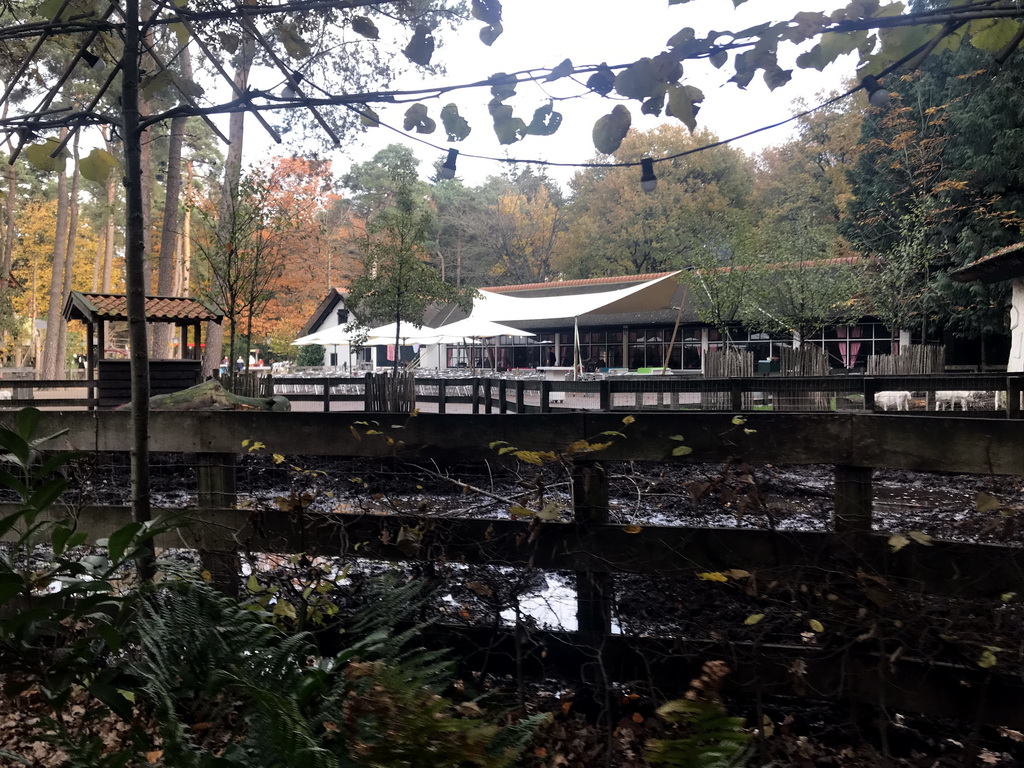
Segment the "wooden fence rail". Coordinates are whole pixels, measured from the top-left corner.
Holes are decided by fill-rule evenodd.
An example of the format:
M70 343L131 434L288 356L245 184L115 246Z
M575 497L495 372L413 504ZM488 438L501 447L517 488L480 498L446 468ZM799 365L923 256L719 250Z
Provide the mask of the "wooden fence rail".
M153 412L151 450L196 457L198 507L187 524L159 544L195 547L220 584L237 584L240 548L255 552L309 552L325 556L392 561L457 562L575 573L577 632L518 631L476 627L444 627L445 642L464 651L467 662L500 667L495 648L505 648L527 668L585 680L596 662L615 680L655 679L665 688L684 685L702 659L725 658L737 669L729 683L738 691L836 697L939 715L1024 727L1024 687L1018 675L1002 671L1019 668L1016 650L1003 649L996 669L898 654L859 627L835 630L834 641L819 645L791 645L707 636L665 638L615 634L612 623L616 577L625 574L695 579L699 573L744 569L767 581L786 580L816 588L830 582L883 585L888 595L931 595L938 600L973 600L981 614L998 613L1009 595L1024 595L1024 548L939 541L893 549L886 534L872 531L872 468L1024 475L1024 431L1008 420L913 416L896 419L870 414L688 413L639 414L627 425L620 414L582 412L528 415L384 415L375 423L366 414L268 413L253 412L185 413ZM237 459L243 439L258 440L275 453L345 457L398 456L412 462L482 460L511 464L515 459L488 446L496 439L525 450L570 453L573 442L621 431L604 451L571 459L573 493L571 523L343 513L301 514L235 508ZM609 522L607 460L834 464L834 518L828 532L642 526L639 531ZM43 414L42 433L69 430L57 440L60 448L120 452L130 450L127 412L69 412ZM126 507L80 509L78 523L94 537L106 536L131 517ZM688 455L674 455L680 443L692 449ZM415 547L402 532L415 531Z

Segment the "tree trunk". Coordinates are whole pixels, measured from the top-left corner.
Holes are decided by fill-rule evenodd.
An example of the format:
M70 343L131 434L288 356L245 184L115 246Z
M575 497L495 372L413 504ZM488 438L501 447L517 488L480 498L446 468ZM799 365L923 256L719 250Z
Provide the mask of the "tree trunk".
M173 294L175 271L175 247L179 234L179 212L181 205L182 175L182 148L184 141L186 120L183 116L171 119L169 131L167 165L165 176L165 201L159 255L159 264L156 294L165 296ZM168 323L161 323L154 330L153 357L158 358L173 357L172 347L173 327ZM181 51L179 58L183 78L187 81L192 80L192 69L188 46Z
M58 173L57 193L57 209L51 277L49 291L49 305L47 315L47 328L42 357L42 379L57 379L62 372L63 366L59 364L58 356L59 338L59 325L62 321L61 306L68 235L69 206L67 176L63 171ZM67 130L63 128L60 133L61 140L66 137Z
M147 345L145 306L146 287L144 279L145 237L142 155L142 131L139 124L139 78L140 18L138 0L124 0L124 48L122 62L122 89L123 129L125 158L126 228L125 263L127 291L127 308L131 354L131 490L133 517L136 522L148 522L151 518L148 430L149 424L149 359ZM152 556L142 556L138 561L140 576L148 580L156 574Z
M241 112L231 114L229 121L229 148L225 163L225 177L221 195L221 221L227 221L225 214L232 202L241 177L245 114ZM203 375L209 376L220 363L223 344L223 324L211 322L207 322L206 345L202 367ZM243 92L247 89L251 69L255 55L255 40L249 35L243 35L234 80L237 87ZM229 357L229 364L234 366L234 341L235 329L232 327ZM255 4L255 0L244 0L246 6ZM221 307L222 312L230 308Z
M61 298L61 312L72 287L73 273L79 214L79 207L78 196L80 183L79 162L79 134L76 133L73 145L73 154L75 162L75 167L73 173L69 204L69 219L68 238ZM57 356L61 372L65 369L65 365L67 345L67 322L60 316Z

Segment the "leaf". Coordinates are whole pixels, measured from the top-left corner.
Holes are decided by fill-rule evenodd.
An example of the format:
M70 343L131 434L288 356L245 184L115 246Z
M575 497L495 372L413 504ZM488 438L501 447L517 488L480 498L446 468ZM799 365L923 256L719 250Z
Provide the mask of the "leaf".
M638 60L622 71L614 78L614 91L627 98L642 100L659 94L665 91L665 84L657 67L651 58L644 57Z
M102 149L97 148L92 150L89 155L79 161L79 169L82 177L99 184L105 184L112 170L118 167L118 161L112 154Z
M685 445L680 445L673 448L672 453L673 456L682 456L691 454L693 452L693 448Z
M548 521L555 520L559 518L561 514L562 508L554 502L550 502L535 514L538 519Z
M26 441L29 441L36 432L41 416L41 412L36 408L26 408L18 412L16 419L16 424L19 435Z
M819 620L815 619L810 619L808 623L810 627L814 632L818 633L822 633L824 630L824 626Z
M1012 591L1006 592L1001 595L1000 598L1002 602L1007 603L1011 601L1016 597L1017 593Z
M141 88L145 96L150 99L154 99L165 91L173 87L175 81L172 73L168 70L162 70L154 75L145 77L140 82Z
M295 59L303 59L311 56L312 50L308 43L299 35L294 25L287 23L282 23L277 28L277 37L281 42L289 56Z
M612 70L608 67L606 63L602 63L599 67L597 72L593 73L588 79L586 84L588 88L602 95L606 95L612 91L614 87L615 76Z
M503 27L500 23L496 23L484 27L480 30L479 35L480 40L487 46L491 46L503 32Z
M747 418L737 415L732 418L731 423L738 426L747 423Z
M552 104L550 103L535 110L532 121L526 129L526 133L532 135L545 136L549 136L555 133L561 125L562 119L562 114L558 112L553 111Z
M145 756L148 763L151 764L156 764L160 761L163 756L164 752L163 750L152 750L154 751L147 752Z
M499 100L495 99L489 103L488 107L493 119L493 125L496 136L501 144L511 144L521 139L526 133L527 126L521 118L514 117L512 107L502 104Z
M239 35L221 32L218 36L221 46L224 50L232 55L236 53L240 42Z
M998 660L994 652L988 648L985 648L980 655L976 663L980 667L984 669L988 669L997 665Z
M296 619L297 615L295 607L288 600L278 599L275 604L272 612L273 615L286 617L292 619Z
M622 419L622 423L627 426L633 424L636 418L630 415L626 416Z
M73 5L69 3L65 6L63 0L45 0L37 7L37 14L42 17L49 19L53 19L58 12L61 12L61 20L71 13Z
M751 572L743 569L730 569L723 571L723 574L734 580L738 580L751 577Z
M708 59L713 66L719 69L727 63L728 59L728 52L723 49L722 50L718 50L711 54Z
M933 541L933 537L925 533L917 531L912 531L907 534L914 541L925 546L931 546Z
M502 16L502 8L500 0L472 0L471 6L471 10L473 18L488 24L496 24L500 23Z
M351 24L353 31L365 38L375 40L379 40L379 32L377 27L368 17L362 16L352 17Z
M900 534L895 534L888 539L888 543L894 553L899 551L910 543L910 539Z
M1003 506L1001 502L993 496L980 490L976 495L975 505L978 512L988 512L1000 510Z
M436 128L436 123L428 115L427 106L421 103L416 103L409 107L405 113L403 126L406 131L414 130L418 133L428 134L433 132Z
M453 103L449 103L442 108L440 116L449 141L461 141L467 138L471 131L471 128L466 120L459 113L457 105Z
M642 526L635 524L631 524L623 527L622 531L628 534L638 534L643 530Z
M685 440L685 439L682 435L678 434L674 435L671 435L669 438L670 440L677 441L681 442Z
M509 509L510 515L517 517L532 517L537 516L535 512L525 507L518 505L512 505Z
M178 44L183 47L187 45L191 39L191 35L186 25L180 22L171 22L168 26L175 34Z
M566 58L554 68L549 73L544 81L549 82L563 78L572 74L574 70L574 67L570 59Z
M706 581L721 582L728 582L728 577L720 572L702 572L697 574L698 579Z
M426 66L430 63L435 47L435 41L431 33L430 28L422 25L417 25L413 36L403 51L404 55L411 61L422 66Z
M33 144L26 147L23 152L30 163L40 170L51 172L63 172L66 167L66 162L70 154L65 146L55 158L51 156L57 149L60 143L57 139L51 138L40 144Z
M744 625L752 626L760 622L764 618L765 614L751 614L743 621Z
M692 131L696 128L696 115L699 109L697 103L703 100L703 93L692 86L673 84L668 87L668 99L667 114L675 117L682 122Z
M368 107L363 107L359 110L361 126L371 128L379 127L380 123L378 114L373 110Z
M138 533L144 528L144 524L140 522L133 522L121 528L115 532L109 537L108 546L109 557L111 561L115 563L120 561L127 547Z
M599 118L595 124L593 131L593 142L598 151L604 154L613 154L619 147L631 125L631 115L624 105L616 105L610 113Z

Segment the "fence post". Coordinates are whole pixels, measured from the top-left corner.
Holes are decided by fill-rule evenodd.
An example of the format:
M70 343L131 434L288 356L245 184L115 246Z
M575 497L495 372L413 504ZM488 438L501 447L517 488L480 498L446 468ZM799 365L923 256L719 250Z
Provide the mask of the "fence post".
M474 377L472 383L472 394L471 398L472 412L474 414L479 414L480 410L480 377Z
M503 414L507 413L507 380L501 379L498 383L499 413Z
M596 461L577 461L573 468L573 493L574 517L576 524L582 528L581 535L586 536L589 527L609 523L608 485L607 474L603 464ZM610 633L613 595L612 574L587 571L576 572L577 588L577 630L582 633L605 635Z
M863 398L864 400L863 407L865 411L872 412L875 410L875 396L877 389L876 383L865 378L863 388Z
M599 382L599 410L603 412L609 412L612 410L611 391L611 383L608 379L604 379Z
M224 453L197 454L198 506L208 519L213 517L212 510L228 508L235 506L237 495L236 475L237 455ZM204 534L203 547L199 553L202 568L211 574L211 582L217 589L230 595L237 595L239 575L241 571L240 558L237 550L221 550L215 541L208 545L208 536Z
M833 498L834 502L834 530L838 533L859 532L870 532L872 525L872 504L873 496L871 468L835 465Z
M492 414L492 381L489 376L484 378L484 410L485 414Z
M367 372L364 377L364 411L368 412L372 411L372 389L373 373Z
M329 377L326 377L324 381L323 396L323 412L330 412L331 406L331 381Z
M438 386L438 414L446 414L447 390L448 379L444 378L440 378Z
M551 413L550 401L550 397L552 382L547 380L540 380L540 413Z
M515 413L520 414L525 412L525 382L521 379L515 381L515 388L516 404Z
M737 412L743 411L743 388L741 380L732 379L729 384L729 389L731 401L731 410Z
M1007 398L1006 402L1007 418L1014 419L1020 418L1021 414L1021 404L1022 382L1019 377L1015 376L1007 379L1006 392Z

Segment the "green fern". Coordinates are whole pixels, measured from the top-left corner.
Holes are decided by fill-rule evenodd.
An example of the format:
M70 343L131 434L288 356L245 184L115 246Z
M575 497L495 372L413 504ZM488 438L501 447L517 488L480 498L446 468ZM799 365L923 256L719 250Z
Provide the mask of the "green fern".
M647 759L653 766L666 766L670 768L733 768L744 765L750 757L749 743L752 736L743 729L743 718L729 717L721 704L713 701L679 699L663 706L657 711L663 718L678 725L686 732L679 738L650 740L647 745Z

